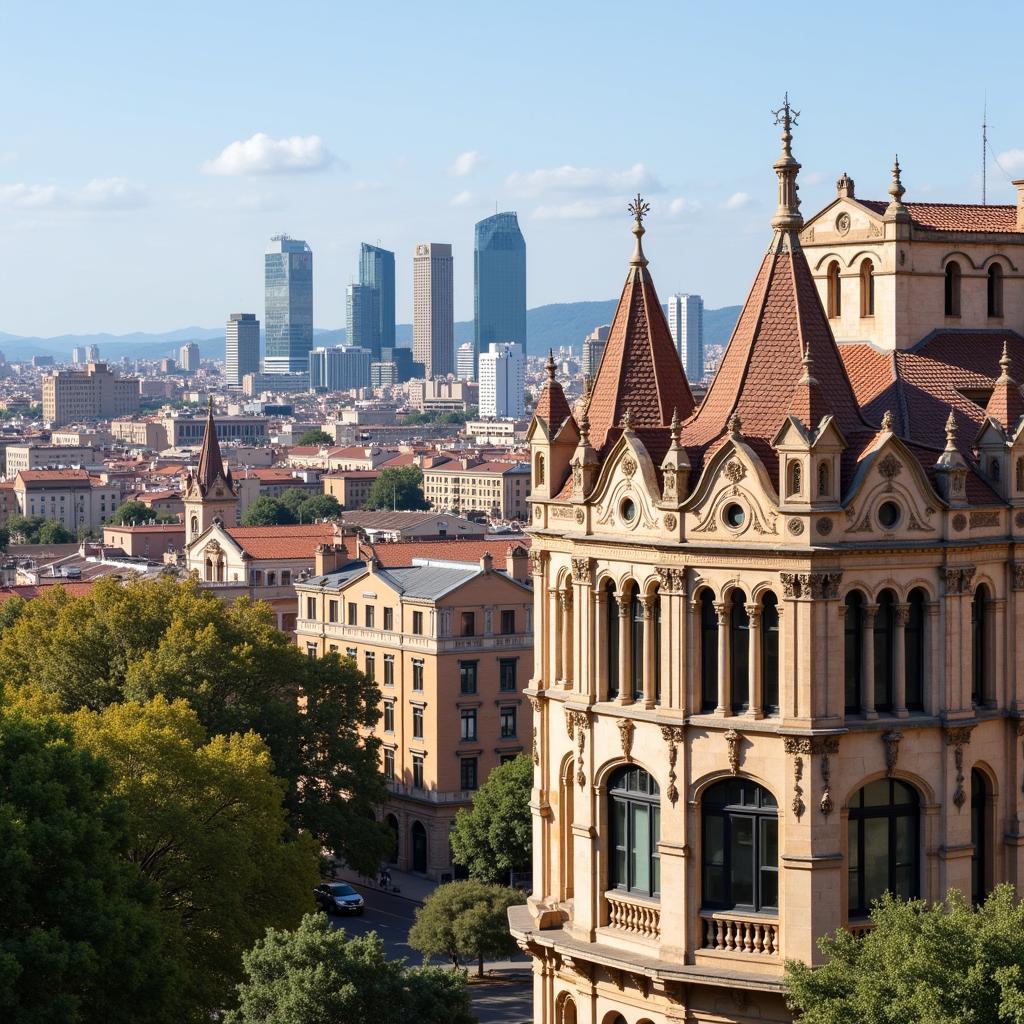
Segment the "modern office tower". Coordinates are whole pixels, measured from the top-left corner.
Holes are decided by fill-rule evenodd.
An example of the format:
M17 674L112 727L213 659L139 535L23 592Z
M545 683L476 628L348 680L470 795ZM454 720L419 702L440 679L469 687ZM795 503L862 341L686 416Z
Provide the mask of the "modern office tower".
M466 342L458 346L456 357L456 374L459 379L476 380L475 351L474 342Z
M364 348L348 346L320 347L311 350L309 357L309 386L311 390L328 391L342 391L370 386L371 380L370 368L371 358L370 351Z
M602 325L594 329L583 341L581 357L582 371L584 378L595 378L597 374L607 341L610 330L610 325Z
M398 368L394 361L371 361L370 373L371 377L371 388L377 388L391 386L395 386L399 384Z
M380 356L379 331L379 308L380 294L375 288L361 284L349 284L346 289L346 345L367 348L376 360Z
M85 347L81 346L75 346L72 350L71 360L73 365L78 366L84 364L86 357Z
M309 353L313 346L312 252L306 242L283 235L274 236L265 254L265 371L270 374L308 372Z
M225 333L225 379L228 387L241 388L244 375L252 373L258 373L260 368L260 323L253 313L232 313L227 321Z
M522 348L518 343L491 343L487 352L481 353L479 361L479 413L482 418L522 419L525 413L524 396L524 369L525 359Z
M43 419L52 426L60 426L67 423L78 423L96 419L108 419L135 414L139 409L139 382L137 378L119 377L104 364L90 362L84 371L72 370L59 370L44 376L42 380Z
M491 342L514 342L520 344L525 357L526 350L526 245L514 212L501 212L478 222L475 227L474 270L474 341L477 360Z
M198 344L194 342L189 342L181 346L179 354L179 363L182 370L187 373L193 373L199 369L200 363L200 350Z
M454 307L452 246L444 243L421 243L416 246L414 257L413 358L423 364L426 379L448 375L454 371Z
M695 383L704 378L703 312L703 300L701 295L678 293L670 297L667 304L670 333L683 364L688 380Z
M93 344L86 347L86 362L97 362L100 358L99 349L98 345Z
M422 364L414 361L411 349L404 347L384 347L381 354L381 362L394 362L398 376L398 383L403 383L412 379L424 377L424 368Z
M379 358L381 348L395 346L395 257L393 252L362 242L360 254L359 284L373 288L377 293L377 302L376 307L379 326L374 336L375 342L373 350Z

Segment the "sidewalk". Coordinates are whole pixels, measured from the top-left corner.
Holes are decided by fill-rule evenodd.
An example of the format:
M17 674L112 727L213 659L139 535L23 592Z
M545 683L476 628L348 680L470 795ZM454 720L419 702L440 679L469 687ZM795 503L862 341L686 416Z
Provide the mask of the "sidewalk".
M364 890L388 893L421 905L425 900L440 884L418 875L391 869L391 887L387 891L380 887L377 879L364 877L354 870L342 864L338 864L335 870L335 878L346 881Z

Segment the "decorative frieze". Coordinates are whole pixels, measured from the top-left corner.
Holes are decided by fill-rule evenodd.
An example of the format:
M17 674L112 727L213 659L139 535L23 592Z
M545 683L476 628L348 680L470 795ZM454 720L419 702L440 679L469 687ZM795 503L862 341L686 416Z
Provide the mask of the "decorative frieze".
M831 772L830 757L838 752L839 738L835 736L815 737L798 737L790 736L784 738L784 748L786 753L794 756L794 789L791 807L798 821L806 809L802 784L804 765L804 757L819 755L821 759L821 772L823 784L823 793L819 805L822 814L826 816L835 808L830 790Z
M959 566L943 566L941 571L946 594L951 595L969 593L971 588L971 583L976 570L975 565L963 565Z
M1013 562L1011 565L1013 579L1012 586L1014 590L1024 590L1024 562Z
M685 592L685 587L686 571L684 568L668 567L658 567L656 570L659 580L660 589L667 593L681 593Z
M532 730L532 761L535 766L540 765L538 730L538 725L541 706L540 700L536 697L530 696L529 700L533 713L533 718L534 724Z
M530 552L529 563L531 574L535 576L543 576L545 571L549 555L547 551Z
M970 513L970 524L972 528L979 527L987 527L998 526L1000 517L998 510L975 510Z
M892 453L888 453L878 464L878 471L880 476L887 481L885 490L890 491L893 489L893 481L902 473L902 464Z
M578 785L582 788L586 783L586 775L584 769L584 757L587 731L590 725L590 718L587 712L570 710L565 710L567 731L571 740L575 735L577 750L577 771L576 778Z
M826 600L835 599L838 595L838 588L842 578L842 572L813 571L815 572L790 573L786 572L780 573L784 597L789 599Z
M571 570L573 582L591 585L593 581L592 564L590 558L576 557L571 558Z

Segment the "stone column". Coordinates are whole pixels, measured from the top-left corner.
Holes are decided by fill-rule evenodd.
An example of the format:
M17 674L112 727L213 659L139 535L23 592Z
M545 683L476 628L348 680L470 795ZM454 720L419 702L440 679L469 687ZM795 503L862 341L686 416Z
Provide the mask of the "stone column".
M656 690L657 676L660 666L655 664L654 635L655 631L654 604L654 596L646 596L642 598L643 606L643 641L644 645L643 680L644 707L650 709L656 706Z
M863 610L863 637L861 675L862 699L862 708L865 718L874 719L878 717L875 704L874 625L878 604L866 604Z
M718 619L718 704L715 710L715 714L726 715L731 714L730 698L728 681L729 677L728 638L728 613L726 604L722 602L716 602L715 607Z
M533 590L533 622L535 635L532 685L538 689L542 689L547 685L546 676L547 671L545 639L549 625L547 619L547 604L544 583L545 570L547 560L546 553L538 553L530 556Z
M566 688L571 688L573 684L573 662L572 657L574 632L573 627L573 610L572 591L567 587L559 593L559 602L561 619L560 624L561 634L558 641L562 644L561 665L561 678Z
M893 669L894 677L893 712L898 717L908 717L908 712L906 704L905 628L909 618L910 607L908 603L896 604L894 617L895 625Z
M744 606L749 618L748 640L748 662L749 678L748 685L749 713L752 717L759 719L764 717L762 676L761 653L761 606L752 603Z
M632 703L631 661L632 652L631 646L630 598L625 594L617 595L619 618L619 686L618 703L625 705Z
M608 639L606 626L607 620L607 592L602 586L592 593L592 633L593 641L591 648L593 655L593 662L590 685L595 698L602 701L608 699L607 687L608 675Z
M1004 707L1012 698L1007 696L1006 651L1006 620L1007 602L1005 598L991 598L990 605L993 615L992 631L995 635L990 638L991 664L990 677L992 681L984 702L987 707Z
M559 625L559 609L558 590L551 586L548 590L548 630L546 640L548 656L548 673L547 686L552 687L557 685L561 677L561 646L558 641Z

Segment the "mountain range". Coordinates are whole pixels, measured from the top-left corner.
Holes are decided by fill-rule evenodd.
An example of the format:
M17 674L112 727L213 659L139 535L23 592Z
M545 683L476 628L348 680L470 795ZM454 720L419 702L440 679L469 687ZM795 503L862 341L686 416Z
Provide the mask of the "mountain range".
M188 341L198 342L203 357L221 359L224 355L224 329L192 326L161 333L136 332L123 335L105 333L82 335L70 334L53 337L27 337L0 332L0 347L9 362L25 361L35 355L51 355L58 361L69 361L73 346L99 345L101 358L112 361L128 356L133 359L154 359L178 355L178 347ZM529 351L534 354L568 345L578 351L583 338L597 326L611 322L618 300L608 300L550 304L527 310L527 343ZM704 338L706 346L726 344L738 318L741 306L704 310ZM345 329L315 329L315 342L319 345L339 344L345 339ZM455 322L455 341L457 345L473 339L473 321ZM396 328L397 344L408 347L412 343L412 324L399 324Z

